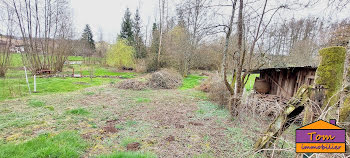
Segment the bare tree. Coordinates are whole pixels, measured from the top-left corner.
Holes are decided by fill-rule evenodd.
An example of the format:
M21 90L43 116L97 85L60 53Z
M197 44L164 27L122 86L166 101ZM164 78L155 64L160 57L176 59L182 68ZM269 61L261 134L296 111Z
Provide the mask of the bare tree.
M15 31L13 27L14 23L13 17L13 13L10 9L8 5L0 5L0 10L1 8L0 14L4 17L0 16L1 19L4 19L0 21L0 28L4 28L3 34L4 33L6 34L2 35L1 32L0 33L0 77L5 77L8 67L10 63L10 59L11 55L10 52L11 46L13 49L14 43L13 39L14 31Z
M159 19L160 17L159 24L159 45L158 49L157 64L157 68L159 68L160 62L161 57L160 59L162 45L163 31L163 22L164 16L165 4L165 0L159 0Z
M49 0L34 0L36 1L27 0L23 1L19 0L3 0L2 3L10 6L16 17L16 21L24 44L24 53L22 53L22 59L24 64L34 73L42 73L42 70L48 70L53 72L62 71L63 65L71 51L72 46L70 40L73 36L72 23L67 0L57 0L53 1Z

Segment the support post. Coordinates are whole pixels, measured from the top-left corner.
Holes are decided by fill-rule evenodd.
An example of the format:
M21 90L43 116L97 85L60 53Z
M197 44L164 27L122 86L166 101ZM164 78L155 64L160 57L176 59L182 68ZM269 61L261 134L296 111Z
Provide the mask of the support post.
M34 75L34 93L38 92L36 90L36 75Z
M24 66L25 73L27 85L28 85L29 94L31 94L30 86L29 83L27 73L26 67Z

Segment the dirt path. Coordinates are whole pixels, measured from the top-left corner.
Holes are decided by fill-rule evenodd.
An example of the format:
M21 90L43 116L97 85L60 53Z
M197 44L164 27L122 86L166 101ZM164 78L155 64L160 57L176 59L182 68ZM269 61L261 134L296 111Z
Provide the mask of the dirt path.
M37 96L2 102L0 104L0 141L9 141L17 142L24 141L43 133L58 133L67 130L75 130L79 132L84 139L90 143L89 147L82 157L88 157L100 154L110 153L114 151L118 151L133 150L145 152L151 152L155 154L159 157L192 157L196 156L211 157L234 157L242 154L250 149L253 143L252 138L249 137L249 133L229 120L228 113L224 110L218 109L217 106L201 98L202 94L194 90L149 90L143 91L121 90L109 85L107 86L95 87L86 89L82 91L43 96ZM30 102L34 100L43 102L46 105L39 107L30 106ZM79 111L87 111L83 113L73 113L72 110Z

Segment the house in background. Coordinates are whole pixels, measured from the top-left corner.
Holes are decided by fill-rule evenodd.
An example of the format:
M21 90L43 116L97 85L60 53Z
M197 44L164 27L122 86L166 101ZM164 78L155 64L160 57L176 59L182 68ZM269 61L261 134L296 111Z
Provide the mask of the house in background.
M2 35L0 35L0 47L4 48L5 47L9 47L9 51L11 52L20 53L24 52L24 44L23 40L20 39L12 36Z
M260 77L255 80L254 88L256 92L266 94L281 96L287 98L293 97L293 96L302 85L311 85L314 83L316 71L317 67L309 66L305 66L301 67L290 67L268 68L264 68L251 71L251 73L260 74Z

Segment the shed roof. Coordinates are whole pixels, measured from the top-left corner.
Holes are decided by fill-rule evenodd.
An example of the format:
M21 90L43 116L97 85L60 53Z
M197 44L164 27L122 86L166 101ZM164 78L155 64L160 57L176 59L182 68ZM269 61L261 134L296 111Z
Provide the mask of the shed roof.
M301 66L297 67L280 67L262 68L249 71L252 73L260 73L262 71L267 71L272 70L277 71L290 70L294 71L292 70L303 69L307 69L316 70L317 68L317 66Z

